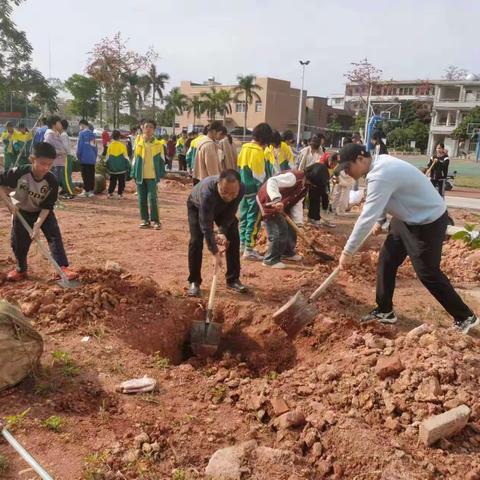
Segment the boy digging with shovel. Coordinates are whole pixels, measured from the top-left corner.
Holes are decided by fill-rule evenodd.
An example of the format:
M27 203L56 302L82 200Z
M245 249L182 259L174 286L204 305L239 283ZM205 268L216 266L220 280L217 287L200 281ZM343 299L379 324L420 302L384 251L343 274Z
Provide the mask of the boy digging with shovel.
M17 267L6 275L9 281L19 281L27 278L27 256L32 241L42 230L48 242L51 253L69 281L79 276L76 272L68 268L68 263L58 223L53 210L58 196L58 183L51 170L56 154L55 147L42 141L34 146L31 158L31 165L25 165L11 170L0 175L0 197L12 214L13 218L11 237L11 245L17 261ZM32 237L26 230L16 214L22 215L33 230ZM11 201L7 193L7 188L15 190Z

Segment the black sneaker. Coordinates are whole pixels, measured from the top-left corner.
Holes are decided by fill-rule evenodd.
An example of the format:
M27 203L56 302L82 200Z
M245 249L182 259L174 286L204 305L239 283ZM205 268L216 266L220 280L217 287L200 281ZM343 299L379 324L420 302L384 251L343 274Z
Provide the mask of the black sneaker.
M243 294L248 292L248 290L246 286L242 284L239 280L233 282L227 283L227 289L233 290L234 291L238 293L242 293Z
M393 310L391 312L387 313L380 312L378 308L375 308L368 314L362 317L359 321L359 323L368 323L374 321L378 321L381 323L389 324L393 324L397 322L397 318Z
M193 297L200 297L201 295L200 287L198 283L193 282L189 284L188 295L188 296Z
M480 320L474 313L473 315L465 319L461 320L454 320L454 327L459 331L465 334L468 334L469 330L480 324Z

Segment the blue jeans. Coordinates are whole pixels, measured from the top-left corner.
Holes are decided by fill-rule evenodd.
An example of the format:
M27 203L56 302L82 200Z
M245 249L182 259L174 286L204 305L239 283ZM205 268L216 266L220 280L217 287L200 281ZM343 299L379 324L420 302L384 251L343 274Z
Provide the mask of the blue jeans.
M268 250L264 258L264 264L272 265L281 261L282 256L289 257L295 255L297 237L296 233L289 224L288 224L283 215L276 215L264 218L268 241Z

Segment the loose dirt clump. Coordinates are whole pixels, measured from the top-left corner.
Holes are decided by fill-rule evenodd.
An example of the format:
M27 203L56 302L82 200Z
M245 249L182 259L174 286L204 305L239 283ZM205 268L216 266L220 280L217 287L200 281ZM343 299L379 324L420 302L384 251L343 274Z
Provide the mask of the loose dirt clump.
M443 251L442 262L441 266L446 275L453 281L460 282L480 283L480 250L471 249L468 245L460 241L450 240L444 244Z

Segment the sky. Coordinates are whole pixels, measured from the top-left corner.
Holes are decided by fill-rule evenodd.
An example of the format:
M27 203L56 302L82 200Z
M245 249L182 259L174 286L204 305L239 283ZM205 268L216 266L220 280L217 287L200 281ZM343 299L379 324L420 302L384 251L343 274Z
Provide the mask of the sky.
M311 60L305 72L305 87L310 95L326 96L344 92L344 73L351 68L350 63L366 58L383 72L383 79L439 79L448 65L456 65L474 73L480 73L480 1L476 0L256 0L224 1L194 0L27 0L14 11L14 19L20 29L24 30L34 49L33 63L45 76L49 75L49 43L51 54L51 76L64 80L74 73L84 73L90 50L102 37L111 36L120 31L132 49L143 53L152 45L160 55L157 65L159 71L168 73L171 79L167 90L185 80L201 82L212 76L221 83L233 84L237 75L253 74L289 80L295 88L301 86L301 68L298 60Z

